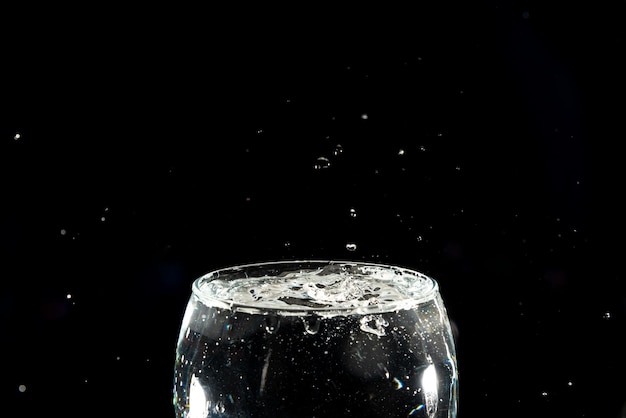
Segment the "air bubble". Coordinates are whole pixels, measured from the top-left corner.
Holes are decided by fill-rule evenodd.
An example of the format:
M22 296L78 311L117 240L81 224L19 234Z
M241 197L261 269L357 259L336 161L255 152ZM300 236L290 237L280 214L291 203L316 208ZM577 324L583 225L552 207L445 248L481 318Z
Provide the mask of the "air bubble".
M274 333L278 330L280 325L280 321L275 317L273 316L269 316L265 318L265 328L268 333L272 334Z
M355 251L357 249L357 245L354 243L347 243L346 245L346 249L349 251Z
M380 315L365 315L360 321L360 329L366 332L374 334L380 336L385 336L386 332L385 328L390 324Z
M304 325L305 331L307 334L314 335L318 333L320 326L321 320L317 317L302 317L302 318Z

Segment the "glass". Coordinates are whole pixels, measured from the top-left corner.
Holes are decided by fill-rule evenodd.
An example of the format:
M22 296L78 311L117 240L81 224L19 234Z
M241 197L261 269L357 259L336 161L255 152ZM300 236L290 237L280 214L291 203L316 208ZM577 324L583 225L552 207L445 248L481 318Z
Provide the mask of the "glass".
M243 265L213 271L195 280L181 326L176 353L173 400L177 418L235 417L272 418L355 417L456 418L458 376L454 341L449 320L436 281L422 273L401 267L361 262L335 261L283 261Z

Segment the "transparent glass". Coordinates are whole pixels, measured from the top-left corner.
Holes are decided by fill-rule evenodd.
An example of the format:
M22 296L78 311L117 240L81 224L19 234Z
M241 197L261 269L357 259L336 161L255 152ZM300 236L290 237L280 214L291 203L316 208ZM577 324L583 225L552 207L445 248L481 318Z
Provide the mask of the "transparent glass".
M283 261L236 266L211 272L195 280L180 329L176 353L173 400L177 418L232 417L273 418L354 417L456 418L458 375L454 342L449 320L436 280L415 271L401 267L361 262L335 261Z

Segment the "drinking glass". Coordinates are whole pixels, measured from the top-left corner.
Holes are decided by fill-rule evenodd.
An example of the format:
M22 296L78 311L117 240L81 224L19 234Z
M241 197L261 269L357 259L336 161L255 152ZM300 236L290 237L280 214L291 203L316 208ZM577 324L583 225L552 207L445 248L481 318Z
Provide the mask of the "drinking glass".
M457 413L458 372L453 334L437 282L433 278L407 268L366 262L307 260L256 263L225 268L210 272L196 279L182 320L176 351L173 398L176 418L230 417L273 418L353 417L454 418Z

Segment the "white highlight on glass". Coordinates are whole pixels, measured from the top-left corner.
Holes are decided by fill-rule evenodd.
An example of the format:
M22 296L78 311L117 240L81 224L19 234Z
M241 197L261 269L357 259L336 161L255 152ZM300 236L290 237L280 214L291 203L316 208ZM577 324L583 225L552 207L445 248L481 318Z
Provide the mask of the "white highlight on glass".
M438 399L438 380L436 370L434 364L430 364L425 370L422 375L422 386L424 394L424 400L428 417L434 417L437 411Z
M203 418L207 417L208 410L210 406L207 400L203 389L197 376L193 375L191 381L189 392L190 405L188 418Z

